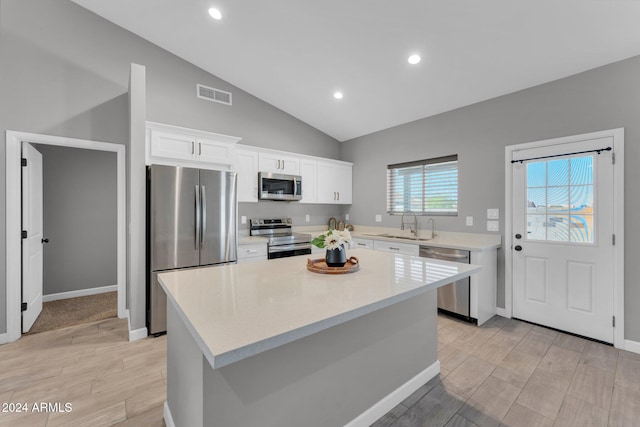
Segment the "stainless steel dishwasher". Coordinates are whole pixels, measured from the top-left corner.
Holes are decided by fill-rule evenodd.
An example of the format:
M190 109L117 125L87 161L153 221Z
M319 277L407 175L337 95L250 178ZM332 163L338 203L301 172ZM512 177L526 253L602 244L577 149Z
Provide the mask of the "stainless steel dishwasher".
M470 278L468 277L438 288L438 310L463 319L470 322L474 321L470 315ZM437 248L424 246L420 246L419 256L422 257L470 264L470 252L466 250L462 250L443 248Z

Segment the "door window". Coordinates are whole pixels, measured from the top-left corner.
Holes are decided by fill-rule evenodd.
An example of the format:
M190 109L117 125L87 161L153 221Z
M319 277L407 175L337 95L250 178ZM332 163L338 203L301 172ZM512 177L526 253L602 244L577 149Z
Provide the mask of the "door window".
M527 239L532 240L571 243L594 244L594 198L593 155L540 161L528 163L526 168L527 196Z

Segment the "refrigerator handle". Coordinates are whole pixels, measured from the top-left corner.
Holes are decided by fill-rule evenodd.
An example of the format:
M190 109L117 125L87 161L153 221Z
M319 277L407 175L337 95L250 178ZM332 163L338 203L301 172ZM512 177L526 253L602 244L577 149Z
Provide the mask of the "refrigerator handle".
M194 242L195 250L198 250L198 243L200 239L200 223L201 219L200 204L200 192L199 187L197 184L195 187L195 233Z
M207 219L206 200L206 189L204 185L201 188L201 196L202 220L202 224L200 238L200 248L203 248L204 241L206 233L207 222L206 217Z

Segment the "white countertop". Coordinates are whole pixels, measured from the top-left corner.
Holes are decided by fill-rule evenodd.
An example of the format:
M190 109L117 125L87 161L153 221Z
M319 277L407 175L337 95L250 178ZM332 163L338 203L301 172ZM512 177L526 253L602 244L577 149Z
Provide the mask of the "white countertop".
M480 270L480 266L442 261L364 249L350 249L347 255L359 257L361 270L352 274L332 275L313 273L306 269L307 257L300 256L243 264L236 264L163 273L157 276L167 295L213 368L224 366L372 312L467 276Z

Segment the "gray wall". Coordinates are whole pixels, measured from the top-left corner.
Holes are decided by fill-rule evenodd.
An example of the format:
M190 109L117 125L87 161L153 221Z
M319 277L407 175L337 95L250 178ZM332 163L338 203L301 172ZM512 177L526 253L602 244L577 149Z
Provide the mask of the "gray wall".
M640 266L636 259L640 251L640 224L632 219L640 207L640 196L634 184L640 181L640 170L634 166L640 155L640 56L525 90L351 140L342 145L342 159L354 162L354 192L350 218L354 224L375 225L374 216L377 212L384 215L382 225L399 226L400 217L385 215L386 164L458 153L459 165L459 217L436 217L436 225L439 230L486 233L486 208L500 208L500 229L504 231L504 184L505 146L509 145L621 127L625 128L625 266L625 334L627 339L640 341L640 312L636 307L640 299L638 281ZM498 292L499 305L504 307L504 277L500 277ZM465 218L470 214L475 220L473 227L465 227ZM504 262L504 254L500 252L500 271Z
M242 137L244 144L338 159L341 147L337 141L302 122L101 18L67 0L44 1L34 0L1 0L0 5L0 55L2 62L0 81L0 134L12 130L103 141L129 145L129 101L127 95L131 62L146 66L147 120L194 128ZM6 332L5 209L5 149L0 151L0 333ZM233 92L234 105L230 107L195 98L196 82ZM138 290L145 285L136 280L131 286ZM136 319L132 328L145 327Z
M36 145L37 150L43 155L43 190L44 236L51 241L44 246L44 295L115 285L117 281L117 192L116 153L46 145Z

